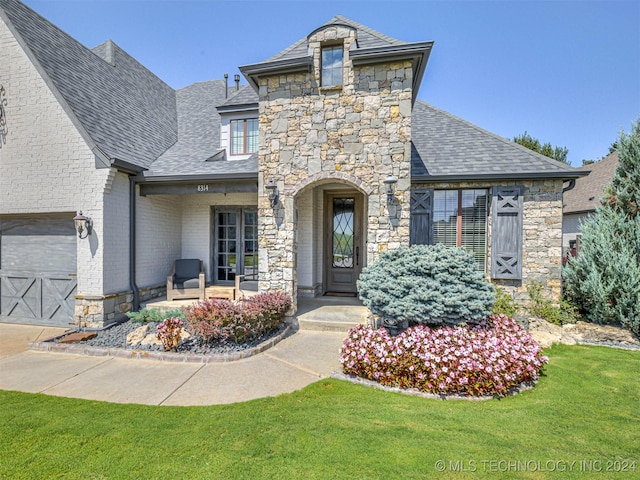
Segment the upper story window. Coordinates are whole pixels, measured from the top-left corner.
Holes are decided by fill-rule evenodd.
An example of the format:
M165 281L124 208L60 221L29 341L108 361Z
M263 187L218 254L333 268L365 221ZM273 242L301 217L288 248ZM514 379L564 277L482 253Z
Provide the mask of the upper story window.
M342 79L343 55L344 49L342 45L336 45L338 46L324 47L321 51L321 85L326 87L329 86L333 86L342 85L343 77Z
M255 153L258 149L258 119L244 119L240 120L231 120L231 154L234 155Z

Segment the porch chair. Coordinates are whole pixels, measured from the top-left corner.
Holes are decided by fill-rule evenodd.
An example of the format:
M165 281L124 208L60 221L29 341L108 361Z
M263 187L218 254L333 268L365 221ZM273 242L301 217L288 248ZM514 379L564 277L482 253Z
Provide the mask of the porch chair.
M259 294L258 289L257 281L243 281L246 275L235 275L235 299L245 299ZM244 285L240 285L242 281Z
M189 299L196 298L200 300L204 300L205 294L205 276L203 262L198 259L179 259L174 262L173 268L171 273L167 278L167 300L172 301L178 299Z

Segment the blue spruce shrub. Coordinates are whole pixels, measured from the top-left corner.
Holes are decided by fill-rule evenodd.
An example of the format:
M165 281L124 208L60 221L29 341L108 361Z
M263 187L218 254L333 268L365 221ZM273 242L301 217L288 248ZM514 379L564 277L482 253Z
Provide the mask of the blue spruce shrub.
M493 285L484 279L484 274L477 269L473 256L462 248L449 247L439 244L434 246L422 245L401 248L382 253L377 261L364 269L358 281L358 289L361 300L371 311L384 319L417 324L439 325L443 324L478 323L488 316L495 301L495 291Z

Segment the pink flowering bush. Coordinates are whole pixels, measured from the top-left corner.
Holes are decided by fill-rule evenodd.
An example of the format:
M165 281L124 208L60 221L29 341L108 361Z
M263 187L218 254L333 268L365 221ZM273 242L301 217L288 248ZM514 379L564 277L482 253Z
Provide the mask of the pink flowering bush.
M344 373L376 381L384 385L415 389L436 394L489 395L505 396L513 388L524 382L532 382L537 380L548 358L541 354L541 348L522 327L509 317L501 314L490 316L480 324L463 326L430 328L422 325L412 327L395 337L391 337L384 328L376 330L369 326L358 325L349 331L348 337L342 346L340 359Z
M158 339L162 342L165 351L173 351L178 347L181 337L181 331L183 324L182 320L179 318L174 317L170 318L167 318L158 325L156 334Z
M215 299L201 302L187 309L185 314L188 330L207 343L217 342L224 343L231 341L242 343L254 340L262 335L278 328L284 319L285 314L291 305L290 297L280 292L273 293L263 293L239 302L234 302L224 299Z

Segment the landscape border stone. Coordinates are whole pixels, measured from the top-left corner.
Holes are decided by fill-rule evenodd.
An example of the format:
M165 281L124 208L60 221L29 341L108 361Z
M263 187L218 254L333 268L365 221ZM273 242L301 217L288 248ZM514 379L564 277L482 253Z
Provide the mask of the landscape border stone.
M389 392L398 393L411 396L416 396L429 399L442 400L450 400L454 401L458 400L467 401L484 401L505 398L505 396L489 395L478 396L464 395L453 395L435 394L421 391L413 388L405 389L397 387L385 386L375 381L339 372L332 372L331 378L347 381L356 384L374 388ZM512 396L522 392L533 388L537 382L535 383L524 383L511 389L506 397Z

